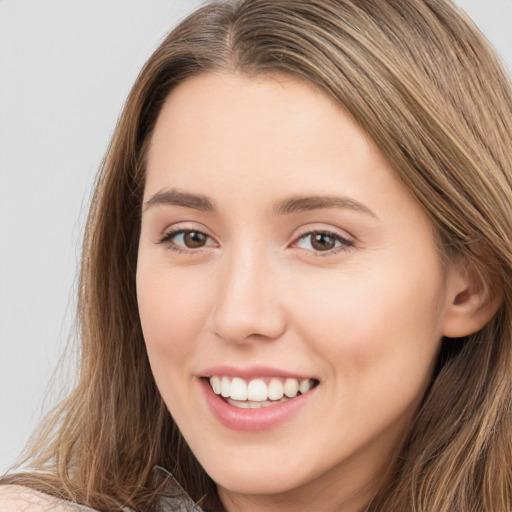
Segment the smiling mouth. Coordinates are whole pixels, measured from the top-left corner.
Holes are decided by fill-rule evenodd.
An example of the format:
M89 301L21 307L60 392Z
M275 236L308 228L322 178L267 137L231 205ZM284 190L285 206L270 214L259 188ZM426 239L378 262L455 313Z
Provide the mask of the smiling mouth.
M306 393L318 385L319 381L315 379L309 379L281 378L277 377L271 378L259 378L247 380L238 377L220 376L214 375L207 379L212 390L223 399L227 404L240 408L256 408L272 406L290 400Z

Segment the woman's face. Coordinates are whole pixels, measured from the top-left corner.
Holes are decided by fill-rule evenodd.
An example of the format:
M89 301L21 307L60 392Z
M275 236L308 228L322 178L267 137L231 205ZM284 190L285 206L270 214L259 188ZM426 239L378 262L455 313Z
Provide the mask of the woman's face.
M450 270L442 270L430 222L418 204L400 184L378 150L345 112L326 96L306 84L284 76L250 78L235 74L206 74L186 81L171 93L159 117L149 149L137 273L137 287L141 321L153 373L162 396L194 454L217 484L225 506L244 510L243 503L289 504L323 496L337 511L342 503L348 511L366 501L397 448L430 380L449 305Z

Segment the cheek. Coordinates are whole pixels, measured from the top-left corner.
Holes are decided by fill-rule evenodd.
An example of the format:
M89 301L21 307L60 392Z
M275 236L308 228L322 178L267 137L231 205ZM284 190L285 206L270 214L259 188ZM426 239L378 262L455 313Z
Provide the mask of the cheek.
M207 308L207 299L202 287L192 284L188 279L182 279L170 270L156 271L149 266L140 265L137 274L137 292L139 311L144 336L149 356L153 366L156 360L168 363L169 359L177 363L194 350L195 342L199 337L200 328L204 324Z
M378 270L364 273L358 269L324 277L316 276L314 284L305 282L294 291L296 320L303 337L312 341L317 353L343 371L343 375L360 375L367 370L384 372L412 368L425 372L429 370L441 337L440 317L438 310L439 298L442 292L442 280L434 268L425 279L419 279L417 273L409 275L399 266L397 271L381 262L373 267Z

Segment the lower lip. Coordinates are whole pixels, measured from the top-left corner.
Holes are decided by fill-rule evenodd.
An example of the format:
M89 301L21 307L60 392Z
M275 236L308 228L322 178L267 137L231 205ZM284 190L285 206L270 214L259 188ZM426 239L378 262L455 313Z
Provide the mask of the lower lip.
M200 379L207 403L214 417L225 427L232 430L245 431L262 431L271 429L283 423L299 411L302 407L306 405L309 399L314 394L316 387L305 394L275 405L253 409L245 409L232 406L227 403L218 395L214 393L209 384L205 379Z

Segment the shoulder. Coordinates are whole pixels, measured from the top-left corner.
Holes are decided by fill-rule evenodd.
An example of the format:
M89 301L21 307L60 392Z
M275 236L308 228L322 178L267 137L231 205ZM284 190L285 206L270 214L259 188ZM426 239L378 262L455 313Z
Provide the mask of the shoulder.
M7 512L82 512L91 511L92 509L62 500L26 487L15 485L0 485L0 512Z

